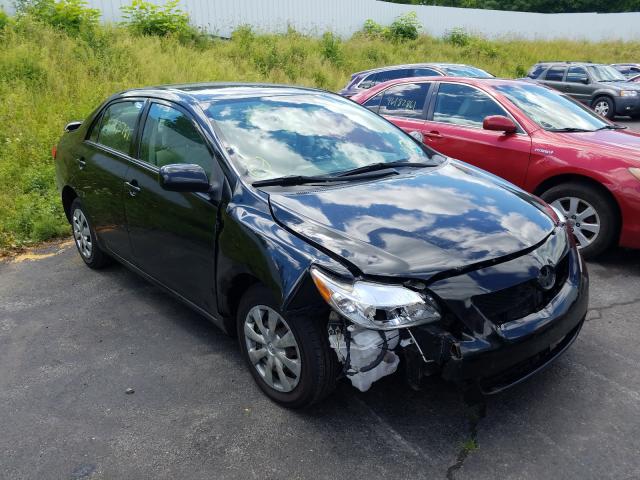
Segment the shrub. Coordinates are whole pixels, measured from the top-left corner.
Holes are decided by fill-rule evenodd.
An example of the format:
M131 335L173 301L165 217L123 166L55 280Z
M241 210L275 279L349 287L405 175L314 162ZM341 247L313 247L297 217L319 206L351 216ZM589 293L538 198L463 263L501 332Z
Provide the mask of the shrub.
M446 42L459 47L464 47L469 45L472 41L472 36L462 28L455 28L445 33L444 37L443 37Z
M410 12L406 14L398 17L392 23L389 28L389 34L392 39L397 40L414 40L418 38L420 31L422 27L418 19L416 12Z
M324 58L328 60L335 65L340 65L342 61L341 42L339 38L335 36L332 32L325 32L322 37L322 53Z
M5 26L7 26L9 23L9 19L8 15L4 12L4 10L0 8L0 30L3 30Z
M163 5L158 5L142 0L133 0L131 5L127 6L121 8L127 27L133 32L138 35L161 36L175 35L182 40L192 39L198 36L197 30L189 24L189 15L178 7L179 0L171 0Z
M409 12L407 14L397 17L390 26L383 26L371 19L367 19L360 33L366 37L373 38L383 38L389 40L403 41L404 40L414 40L418 38L419 32L422 28L415 12Z
M94 29L97 25L101 15L99 10L86 7L88 3L83 0L34 0L30 1L24 1L17 4L19 13L27 14L39 21L52 26L57 29L62 30L72 35L76 35L83 31L89 31Z

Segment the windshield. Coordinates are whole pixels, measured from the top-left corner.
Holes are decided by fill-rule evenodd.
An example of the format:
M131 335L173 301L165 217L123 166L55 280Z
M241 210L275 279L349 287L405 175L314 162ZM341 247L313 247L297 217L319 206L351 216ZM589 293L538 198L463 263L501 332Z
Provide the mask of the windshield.
M445 66L441 68L446 74L448 76L460 77L477 78L494 78L493 75L485 71L475 67L465 66Z
M603 65L597 65L595 66L588 66L590 72L595 81L600 82L622 81L626 81L626 78L617 70L612 67Z
M519 84L498 85L493 88L506 96L509 100L522 110L529 118L546 130L565 129L573 129L595 130L610 125L594 113L584 107L551 89L523 82Z
M218 129L233 162L240 172L252 180L261 180L287 176L301 175L308 176L333 174L373 164L403 161L410 162L429 162L430 157L426 150L399 129L367 109L345 99L314 93L299 93L216 101L202 104L206 114Z

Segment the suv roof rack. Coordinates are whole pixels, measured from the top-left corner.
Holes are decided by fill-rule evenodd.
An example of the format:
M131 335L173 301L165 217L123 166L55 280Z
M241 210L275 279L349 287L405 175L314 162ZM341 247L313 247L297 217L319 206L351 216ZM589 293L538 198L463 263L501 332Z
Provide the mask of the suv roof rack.
M540 63L555 63L576 64L592 64L593 62L589 60L587 61L576 61L556 60L541 60L536 63L542 64Z

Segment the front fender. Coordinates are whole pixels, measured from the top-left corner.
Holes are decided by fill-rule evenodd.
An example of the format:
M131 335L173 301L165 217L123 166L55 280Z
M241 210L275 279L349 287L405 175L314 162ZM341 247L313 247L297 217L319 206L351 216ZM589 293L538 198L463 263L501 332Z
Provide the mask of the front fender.
M271 290L282 311L298 309L302 307L322 304L322 300L310 281L309 270L311 264L316 264L347 277L351 276L349 271L341 264L315 248L301 238L284 229L275 222L268 209L261 205L249 206L245 204L229 204L222 215L218 245L218 256L216 282L218 290L218 308L221 315L228 318L233 314L233 305L238 303L240 293L234 288L239 278L250 278L264 285Z

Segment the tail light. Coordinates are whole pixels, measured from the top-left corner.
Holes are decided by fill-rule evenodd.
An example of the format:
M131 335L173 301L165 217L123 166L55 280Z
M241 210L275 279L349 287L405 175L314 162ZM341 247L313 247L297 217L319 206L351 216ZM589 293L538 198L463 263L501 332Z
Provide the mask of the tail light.
M54 145L51 150L51 154L53 159L55 160L57 157L57 147L58 146Z

